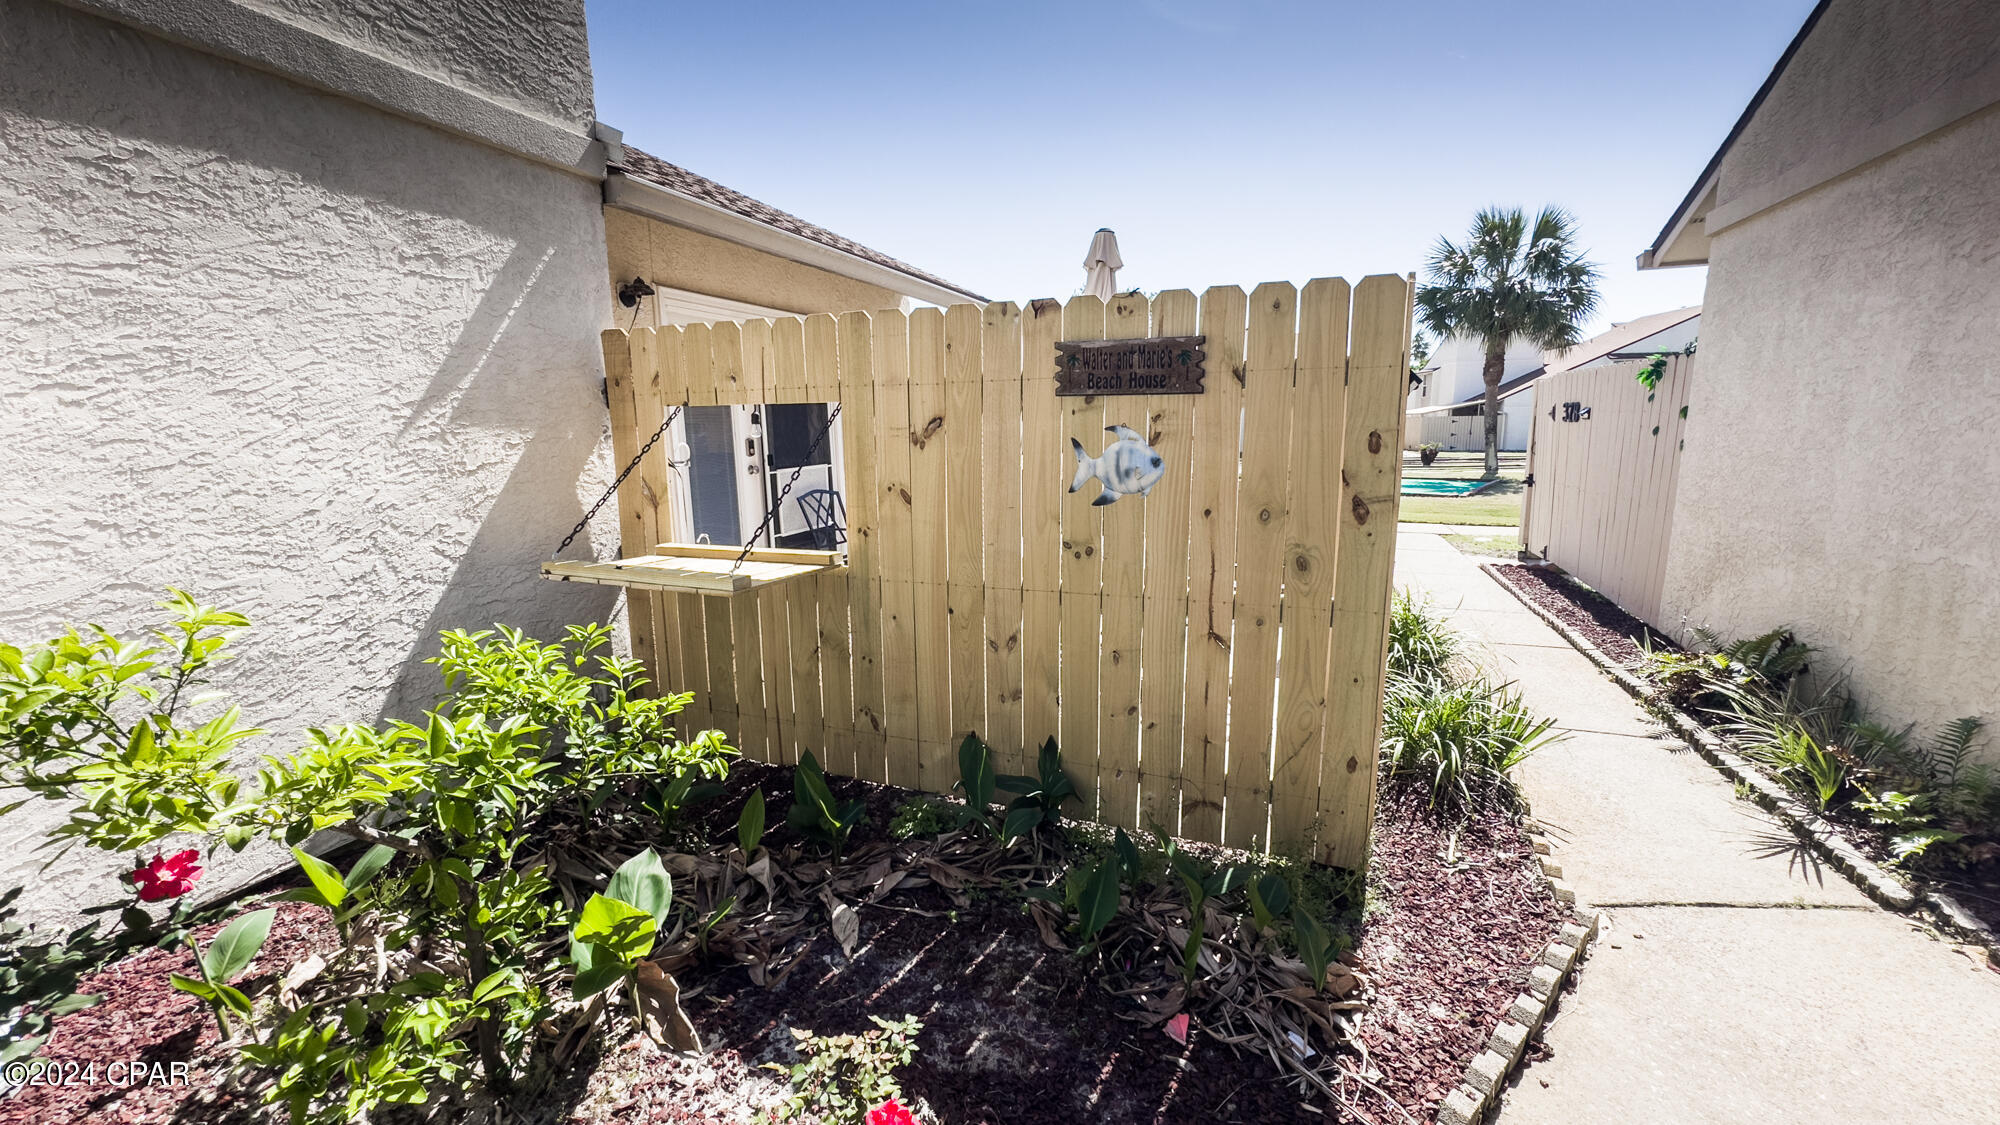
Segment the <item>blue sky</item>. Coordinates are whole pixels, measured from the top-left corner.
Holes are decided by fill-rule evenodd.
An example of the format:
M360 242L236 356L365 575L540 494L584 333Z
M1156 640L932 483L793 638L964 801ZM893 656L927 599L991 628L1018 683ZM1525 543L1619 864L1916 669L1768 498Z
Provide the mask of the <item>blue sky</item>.
M1577 214L1585 246L1604 271L1604 302L1592 328L1700 300L1704 270L1636 271L1632 259L1649 244L1805 18L1814 0L1616 0L1363 3L1161 0L984 3L745 3L681 6L626 0L587 0L599 116L641 148L993 298L1066 297L1082 284L1081 260L1096 227L1116 228L1127 265L1118 283L1150 290L1417 270L1438 234L1459 235L1479 206L1560 204Z

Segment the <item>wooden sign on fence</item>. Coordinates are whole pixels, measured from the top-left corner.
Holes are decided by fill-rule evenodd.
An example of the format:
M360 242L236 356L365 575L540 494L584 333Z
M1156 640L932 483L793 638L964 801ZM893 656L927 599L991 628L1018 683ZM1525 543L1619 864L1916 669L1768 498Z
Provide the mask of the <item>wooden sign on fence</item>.
M1057 396L1087 396L1203 393L1206 336L1163 336L1129 340L1057 341Z

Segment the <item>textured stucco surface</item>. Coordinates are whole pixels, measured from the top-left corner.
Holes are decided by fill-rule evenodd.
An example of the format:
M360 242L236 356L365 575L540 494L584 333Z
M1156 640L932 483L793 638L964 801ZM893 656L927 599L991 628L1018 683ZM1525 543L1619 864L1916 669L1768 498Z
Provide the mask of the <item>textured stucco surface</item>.
M1799 191L1811 189L1992 100L2000 88L2000 2L1958 0L1834 0L1729 151L1719 169L1715 209L1708 224L1709 233Z
M624 210L606 208L604 215L608 261L612 288L638 275L651 283L799 313L874 311L899 307L900 296L895 292ZM612 310L620 327L632 321L633 310L614 305ZM650 317L650 307L640 311Z
M1665 588L1666 615L1741 636L1787 623L1828 652L1817 668L1849 671L1862 698L1885 719L1933 724L1969 714L2000 724L2000 697L1987 657L2000 630L2000 448L1981 419L1999 384L1991 338L2000 318L2000 237L2000 107L1995 107L1852 174L1720 233L1712 244L1698 378L1693 385Z
M412 3L407 0L252 0L254 6L280 13L295 22L442 77L455 86L471 89L586 129L593 114L593 94L583 4L577 0L482 0L459 3Z
M251 749L288 752L304 726L411 714L431 700L436 672L423 664L439 628L507 621L550 636L565 622L609 617L613 591L543 582L535 568L609 478L597 331L608 322L598 184L38 0L9 0L0 50L0 496L1 638L28 641L71 619L123 629L148 621L161 586L178 584L257 621L221 682L270 733ZM24 905L41 914L94 900L92 857L75 855L32 883ZM26 852L54 812L38 804L0 821L5 884L28 880L39 860ZM614 520L596 529L599 552L614 550Z

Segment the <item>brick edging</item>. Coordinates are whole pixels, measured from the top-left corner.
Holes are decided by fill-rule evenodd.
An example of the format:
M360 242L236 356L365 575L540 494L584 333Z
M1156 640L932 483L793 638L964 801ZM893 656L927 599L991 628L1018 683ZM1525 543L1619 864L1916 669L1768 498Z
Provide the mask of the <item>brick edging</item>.
M1919 890L1866 857L1854 845L1832 829L1798 814L1794 795L1728 747L1726 742L1689 714L1652 702L1648 685L1573 628L1545 609L1497 572L1493 563L1480 563L1478 568L1559 634L1629 694L1643 703L1717 771L1750 789L1754 800L1870 898L1890 909L1906 913L1921 910L1934 925L1957 938L1985 947L1990 963L2000 967L2000 938L1947 893L1936 890Z
M1493 1032L1486 1047L1470 1063L1460 1084L1439 1104L1436 1125L1473 1125L1497 1102L1510 1076L1521 1066L1529 1040L1541 1029L1568 979L1578 971L1589 946L1598 934L1599 925L1594 917L1586 923L1566 920L1529 970L1525 989L1516 997ZM1550 857L1550 844L1531 817L1523 825L1532 847L1543 879L1559 902L1574 910L1575 892L1563 881L1561 868Z

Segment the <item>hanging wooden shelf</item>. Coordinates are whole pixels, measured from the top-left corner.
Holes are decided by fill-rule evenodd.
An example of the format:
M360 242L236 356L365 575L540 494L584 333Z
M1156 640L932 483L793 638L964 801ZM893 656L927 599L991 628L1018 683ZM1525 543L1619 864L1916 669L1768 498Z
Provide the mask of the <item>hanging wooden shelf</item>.
M739 565L740 547L694 544L658 543L655 554L611 561L553 561L542 564L542 576L555 580L716 595L728 595L842 568L845 560L839 552L754 547Z

